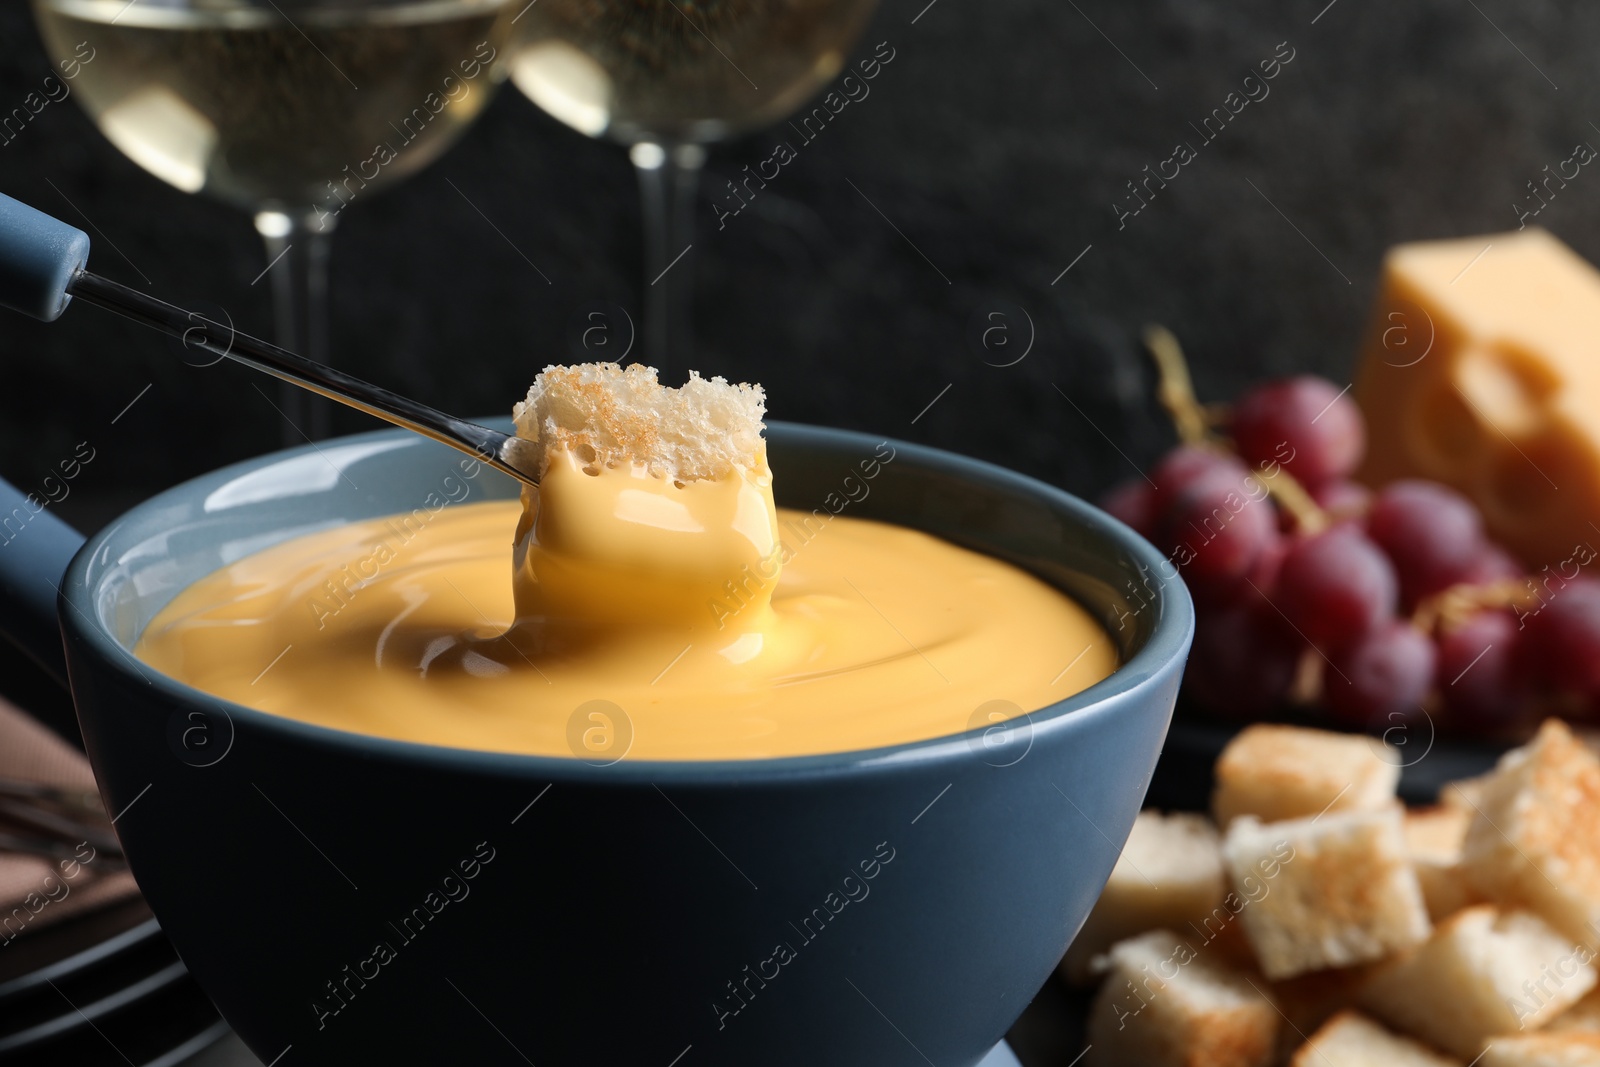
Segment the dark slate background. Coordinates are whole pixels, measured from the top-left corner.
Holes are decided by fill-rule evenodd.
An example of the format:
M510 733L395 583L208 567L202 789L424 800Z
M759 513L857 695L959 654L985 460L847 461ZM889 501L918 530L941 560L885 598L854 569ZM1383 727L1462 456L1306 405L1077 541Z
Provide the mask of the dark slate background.
M1203 397L1220 400L1259 377L1304 368L1347 379L1383 248L1399 240L1511 229L1518 190L1586 138L1600 145L1593 58L1600 47L1600 9L1570 0L1458 0L1156 3L936 0L886 0L859 51L887 39L898 53L864 102L852 105L743 213L718 233L708 198L742 166L768 156L777 134L758 134L712 152L692 265L700 370L766 383L774 417L865 429L968 451L1090 494L1150 461L1169 440L1136 339L1141 323L1163 321L1187 343ZM635 181L623 151L560 127L509 87L452 154L405 185L356 203L342 217L334 254L334 352L353 371L464 414L504 411L543 363L571 358L570 323L584 303L608 299L638 315L642 265ZM281 419L236 367L186 367L160 338L95 310L80 309L52 328L8 316L0 321L0 473L30 488L81 439L99 450L60 512L87 527L161 486L278 444ZM263 254L243 214L169 188L112 150L70 101L52 105L0 155L0 189L90 229L99 270L168 297L224 305L243 328L270 332ZM23 4L0 7L0 111L39 85L49 71ZM1592 259L1600 253L1600 178L1582 173L1539 218ZM1212 144L1202 144L1192 128L1285 40L1296 57ZM1142 168L1166 158L1180 139L1200 146L1199 157L1121 230L1113 206ZM1035 345L1017 366L987 366L972 323L1001 309L1018 353L1029 330ZM453 180L506 236L498 235L446 181ZM147 383L154 386L114 427L110 421ZM950 383L955 386L913 426L912 419ZM352 412L340 427L367 428Z
M766 383L773 416L901 436L994 459L1088 495L1148 464L1170 441L1136 337L1142 323L1165 322L1187 343L1203 399L1224 399L1261 377L1306 369L1347 380L1384 248L1397 241L1513 229L1519 193L1581 140L1600 145L1594 57L1600 53L1600 6L1569 0L1353 0L1117 2L1113 0L885 0L859 51L888 40L895 62L724 231L717 233L708 198L724 179L771 153L777 134L760 134L713 151L692 258L701 371ZM358 201L342 216L334 256L334 351L357 373L463 414L503 413L544 363L574 358L570 327L581 306L607 300L640 314L640 227L634 178L623 151L562 128L508 88L454 152L403 187ZM0 474L32 489L83 440L98 450L57 510L87 530L158 488L279 444L281 420L241 368L186 366L158 336L85 307L51 327L0 314ZM270 331L263 252L242 213L169 189L112 150L70 102L51 105L16 142L0 147L0 189L91 230L97 270L172 299L225 306L244 329ZM1140 170L1165 158L1282 41L1295 59L1150 205L1119 229L1114 205ZM0 3L0 113L11 110L50 73L23 3ZM1600 260L1600 173L1583 172L1538 218L1583 253ZM1015 354L1035 335L1028 357L1010 368L974 342L973 323L1005 313ZM1039 1011L1014 1034L1026 1054L1071 1043L1051 1030L1072 1013ZM501 236L449 185L451 180L486 214ZM351 413L342 428L372 425Z
M889 40L897 59L743 214L718 233L706 189L692 261L701 371L765 382L775 417L891 433L997 460L1087 494L1149 462L1169 440L1136 339L1141 323L1160 320L1187 342L1203 397L1217 400L1264 376L1305 368L1347 379L1383 249L1394 241L1512 229L1517 192L1585 138L1600 146L1593 59L1600 50L1600 8L1570 0L1345 0L1128 3L1046 0L886 0L858 51ZM343 214L334 253L335 350L353 371L463 414L505 411L542 364L571 357L569 324L583 303L609 299L638 314L642 264L635 182L623 150L581 137L542 115L509 86L453 153L405 185L358 202ZM99 451L59 511L88 527L159 487L278 444L280 418L236 367L186 367L159 337L86 307L53 326L0 318L0 474L31 488L82 439ZM244 214L168 188L111 149L70 101L52 105L0 155L0 189L90 229L99 270L167 297L223 304L245 329L270 332L263 254ZM1145 164L1155 165L1257 65L1287 41L1296 58L1165 191L1120 230L1113 204ZM0 102L7 111L50 72L23 4L0 6ZM1582 173L1539 218L1590 258L1600 258L1600 176ZM1005 307L1024 309L1037 337L1021 364L989 367L971 323ZM776 134L758 134L712 152L708 188L770 153ZM506 236L498 235L446 181L453 180ZM150 382L154 387L115 426L109 421ZM912 419L950 383L955 386L913 426Z

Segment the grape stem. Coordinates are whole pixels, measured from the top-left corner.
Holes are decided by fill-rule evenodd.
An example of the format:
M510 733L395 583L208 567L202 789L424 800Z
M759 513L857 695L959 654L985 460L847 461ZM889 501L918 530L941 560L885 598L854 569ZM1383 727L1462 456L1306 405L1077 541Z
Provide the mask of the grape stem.
M1412 624L1424 633L1432 634L1437 630L1455 629L1482 610L1527 607L1539 601L1537 594L1529 590L1525 578L1512 578L1480 585L1468 583L1457 584L1421 601L1412 615Z
M1255 475L1273 497L1293 518L1299 531L1308 535L1319 533L1330 525L1327 514L1302 485L1280 465L1276 465L1273 473L1269 474L1264 470L1256 471Z
M1217 441L1211 431L1212 422L1216 415L1207 411L1196 398L1186 360L1178 340L1171 331L1160 325L1148 325L1143 332L1143 340L1157 367L1159 378L1157 391L1158 399L1172 420L1181 442L1188 445L1216 445Z
M1215 427L1227 424L1229 409L1222 405L1201 405L1196 396L1184 353L1176 336L1164 326L1153 324L1144 327L1143 340L1158 369L1157 397L1171 419L1181 442L1186 445L1234 453L1229 443L1213 432ZM1270 473L1265 469L1255 471L1254 475L1283 509L1289 512L1299 530L1307 534L1316 534L1329 526L1328 516L1299 482L1279 464L1274 464Z
M1301 653L1288 694L1288 699L1291 704L1299 706L1314 706L1320 704L1325 682L1325 661L1319 649L1306 647Z

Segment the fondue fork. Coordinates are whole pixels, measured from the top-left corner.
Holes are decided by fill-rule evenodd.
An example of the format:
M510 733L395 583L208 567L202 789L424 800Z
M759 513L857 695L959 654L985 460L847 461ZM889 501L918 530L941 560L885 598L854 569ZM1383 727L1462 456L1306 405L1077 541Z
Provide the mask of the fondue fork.
M0 828L8 822L18 824L56 844L67 846L82 842L92 845L97 851L120 857L122 850L118 840L111 831L108 823L97 825L77 821L43 808L29 806L18 802L0 800Z
M525 440L453 416L257 338L88 271L89 238L84 232L0 193L0 305L46 322L55 321L75 298L112 311L178 339L185 346L241 363L466 453L528 485L537 485L540 478Z
M95 792L64 789L24 780L0 777L0 829L8 823L19 824L58 843L71 844L86 840L99 851L120 856L122 848L113 833L110 821L99 796Z
M53 839L31 838L0 832L0 853L10 853L28 855L54 860L72 860L78 858L75 848L72 844ZM108 861L119 866L124 862L119 854L107 856Z
M93 790L74 790L21 779L0 776L0 801L8 799L55 807L75 816L95 820L103 820L107 818L101 798Z

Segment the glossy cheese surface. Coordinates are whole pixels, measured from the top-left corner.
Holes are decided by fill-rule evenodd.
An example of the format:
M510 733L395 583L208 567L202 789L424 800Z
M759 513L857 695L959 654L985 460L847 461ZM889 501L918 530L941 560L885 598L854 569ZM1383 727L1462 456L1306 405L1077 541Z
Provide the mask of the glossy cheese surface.
M151 622L135 651L141 659L198 688L270 713L354 732L446 746L588 759L750 759L856 750L963 732L1046 706L1104 678L1118 666L1114 646L1098 622L1069 597L1013 566L916 531L865 520L776 511L766 470L683 486L627 469L586 473L574 462L556 462L529 500L447 507L419 529L398 517L354 524L299 538L251 555L187 588Z

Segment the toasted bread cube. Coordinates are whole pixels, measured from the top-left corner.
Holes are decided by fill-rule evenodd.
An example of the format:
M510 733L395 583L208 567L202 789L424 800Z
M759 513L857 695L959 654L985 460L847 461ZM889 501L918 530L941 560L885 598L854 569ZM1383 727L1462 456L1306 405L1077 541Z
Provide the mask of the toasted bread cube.
M1463 867L1471 882L1489 899L1505 906L1526 908L1539 914L1569 938L1593 948L1600 947L1600 760L1559 721L1547 719L1532 742L1503 756L1477 803L1477 814L1468 831L1463 849Z
M1202 954L1172 931L1158 929L1112 946L1106 958L1107 976L1089 1012L1087 1067L1267 1067L1274 1054L1278 1016L1276 1010L1245 974Z
M1470 809L1445 805L1408 811L1403 821L1408 855L1422 890L1431 920L1437 923L1465 907L1482 901L1482 897L1467 878L1462 868L1462 853L1466 832L1474 816Z
M1194 934L1190 942L1205 951L1208 957L1239 970L1254 972L1259 970L1254 949L1250 944L1237 915L1249 902L1230 891L1224 896L1224 904L1199 924L1186 930L1185 934Z
M1463 1067L1460 1061L1442 1055L1415 1041L1392 1033L1362 1014L1347 1010L1331 1018L1301 1046L1290 1062L1290 1067Z
M760 385L731 384L720 377L704 378L691 369L687 383L676 388L661 383L656 369L639 364L590 363L547 367L535 377L525 399L513 407L522 460L544 473L557 452L571 452L593 470L613 464L634 465L684 483L757 470L765 464L765 443L762 436L765 395Z
M1597 988L1549 1023L1546 1029L1550 1031L1581 1031L1600 1034L1600 987Z
M1141 811L1101 897L1061 963L1063 975L1073 984L1086 984L1090 978L1090 962L1113 944L1144 932L1162 927L1188 932L1191 926L1202 924L1222 905L1225 885L1218 834L1208 819L1198 815Z
M1406 854L1400 808L1394 804L1379 811L1346 811L1263 825L1248 815L1234 822L1222 846L1233 892L1248 901L1239 918L1262 970L1269 979L1282 979L1316 970L1345 967L1377 960L1424 941L1432 930L1420 887Z
M1266 823L1316 815L1325 811L1372 810L1393 803L1402 763L1397 752L1384 743L1370 738L1288 726L1260 724L1245 728L1228 744L1215 765L1216 783L1212 804L1217 823L1225 830L1235 818L1251 814Z
M1475 905L1457 913L1439 927L1425 945L1377 972L1363 989L1359 1001L1367 1011L1403 1031L1471 1061L1481 1053L1490 1037L1537 1029L1582 998L1597 982L1587 949L1577 946L1539 917L1527 911L1502 911L1490 905Z
M1600 757L1600 730L1592 726L1577 725L1571 727L1574 736L1592 752Z
M1308 1034L1312 1034L1353 1004L1366 981L1379 965L1369 964L1355 967L1310 972L1296 977L1267 983L1265 991L1279 1010L1284 1023L1280 1028L1280 1054L1276 1062L1287 1064L1292 1054L1306 1042Z
M1576 1032L1561 1033L1543 1033L1494 1038L1476 1067L1600 1067L1600 1035Z
M1485 786L1493 774L1486 774L1479 776L1447 782L1440 790L1438 796L1438 804L1445 807L1458 808L1470 814L1476 814Z

